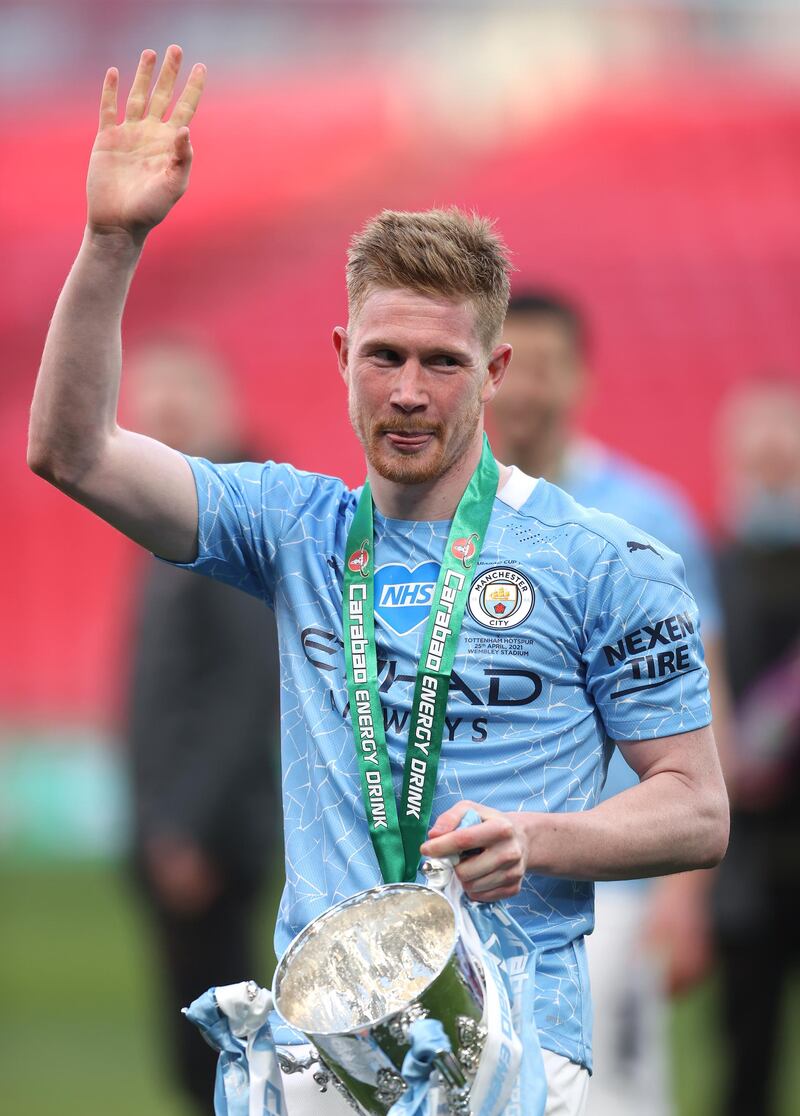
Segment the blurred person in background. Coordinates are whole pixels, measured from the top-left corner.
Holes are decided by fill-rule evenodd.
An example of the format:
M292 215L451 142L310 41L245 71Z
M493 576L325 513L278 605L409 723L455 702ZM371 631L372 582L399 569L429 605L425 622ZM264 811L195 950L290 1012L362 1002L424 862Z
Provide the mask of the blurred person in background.
M244 980L259 969L253 941L257 903L265 878L282 861L278 796L276 792L279 694L277 647L273 615L263 604L221 583L193 576L168 564L151 560L141 587L134 643L128 738L134 797L136 875L152 921L163 971L162 1012L175 1077L199 1114L210 1112L217 1055L184 1020L180 1010L210 985ZM240 459L245 452L232 384L219 359L195 341L163 336L137 349L125 360L128 411L137 430L185 452L223 462Z
M800 903L800 386L787 378L752 383L736 391L723 409L720 422L724 492L723 519L727 536L719 556L719 580L726 637L725 650L734 703L730 773L733 821L729 858L719 871L715 893L715 913L721 971L723 1016L729 1054L724 1107L725 1116L771 1116L776 1111L774 1091L781 1048L781 1020L789 979L799 971L800 946L795 924Z
M587 324L577 306L550 290L527 290L512 295L503 338L513 346L514 358L503 390L493 402L493 427L500 456L533 476L542 476L564 489L581 504L614 514L661 540L684 559L687 583L699 606L718 743L723 735L726 688L721 662L718 603L710 554L687 501L669 482L578 431L578 418L587 390L589 351ZM653 880L596 883L596 926L587 942L595 1020L594 1030L595 1068L587 1116L665 1116L673 1110L670 1092L667 1023L668 993L686 990L705 975L711 960L711 935L708 908L709 873L694 873ZM615 748L601 799L608 799L636 783L637 776Z

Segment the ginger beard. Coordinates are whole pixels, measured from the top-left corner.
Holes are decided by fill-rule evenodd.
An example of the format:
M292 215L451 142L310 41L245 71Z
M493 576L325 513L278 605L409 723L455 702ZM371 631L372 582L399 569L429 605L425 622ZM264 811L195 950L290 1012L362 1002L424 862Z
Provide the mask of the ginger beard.
M422 416L390 414L382 417L370 415L351 387L348 403L349 417L354 430L363 446L369 465L382 477L392 482L404 484L421 484L444 476L464 454L472 441L482 413L482 407L478 390L471 392L461 408L448 424L433 421ZM411 435L418 434L429 435L427 443L419 448L397 448L386 435L392 433Z

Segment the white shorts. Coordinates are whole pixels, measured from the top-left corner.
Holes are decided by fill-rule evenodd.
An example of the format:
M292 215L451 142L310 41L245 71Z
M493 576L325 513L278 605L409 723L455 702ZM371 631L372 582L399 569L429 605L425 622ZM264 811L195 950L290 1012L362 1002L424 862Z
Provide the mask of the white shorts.
M586 1105L589 1077L588 1070L550 1051L542 1050L548 1086L548 1098L544 1116L584 1116ZM343 1098L331 1087L322 1095L310 1071L300 1073L282 1074L282 1081L288 1116L353 1116L353 1110ZM286 1050L296 1058L304 1059L310 1051L308 1046L294 1046Z
M597 884L595 897L596 929L586 938L594 1015L593 1041L594 1065L589 1116L669 1116L674 1111L669 1086L668 1044L668 1004L657 960L642 949L641 939L651 894L648 886L640 884Z

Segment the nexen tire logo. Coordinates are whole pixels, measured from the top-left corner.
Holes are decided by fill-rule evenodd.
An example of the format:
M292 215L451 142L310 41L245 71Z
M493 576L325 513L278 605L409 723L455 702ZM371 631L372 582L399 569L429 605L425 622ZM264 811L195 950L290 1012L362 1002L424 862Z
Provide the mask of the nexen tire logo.
M375 591L375 614L385 626L397 634L403 636L408 634L427 621L429 614L440 569L439 563L428 561L411 568L395 562L376 569L374 577Z

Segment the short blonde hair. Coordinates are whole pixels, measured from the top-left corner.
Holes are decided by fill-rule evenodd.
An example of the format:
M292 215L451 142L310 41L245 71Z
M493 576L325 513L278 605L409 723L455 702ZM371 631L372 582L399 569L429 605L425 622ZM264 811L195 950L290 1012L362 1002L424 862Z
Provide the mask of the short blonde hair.
M499 339L509 300L511 266L506 245L494 230L492 220L476 215L469 215L456 208L412 212L383 211L369 221L350 241L346 272L349 312L351 319L356 317L372 288L407 289L434 297L467 296L476 306L478 335L488 352Z

